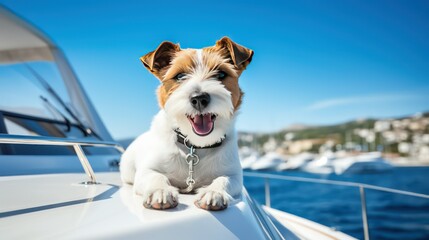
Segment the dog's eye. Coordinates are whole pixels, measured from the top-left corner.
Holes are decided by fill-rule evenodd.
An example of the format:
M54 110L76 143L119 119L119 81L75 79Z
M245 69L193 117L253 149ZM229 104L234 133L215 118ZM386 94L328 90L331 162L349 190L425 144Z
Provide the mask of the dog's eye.
M186 76L186 74L184 73L180 73L178 74L173 78L179 81L185 80Z
M223 71L219 71L217 75L215 76L220 80L222 80L226 78L227 76L227 74Z

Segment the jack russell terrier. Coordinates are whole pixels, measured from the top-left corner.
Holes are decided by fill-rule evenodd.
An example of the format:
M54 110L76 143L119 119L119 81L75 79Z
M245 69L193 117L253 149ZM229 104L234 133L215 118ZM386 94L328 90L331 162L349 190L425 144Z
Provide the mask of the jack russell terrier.
M214 46L201 49L181 49L179 45L169 42L163 42L153 51L140 58L146 68L162 82L157 91L158 101L161 109L153 119L150 130L139 136L128 148L122 157L120 167L122 182L133 185L134 192L143 196L143 204L146 208L159 209L173 208L177 206L179 193L197 193L195 203L197 207L208 210L224 210L232 197L240 194L242 189L242 171L238 155L237 135L234 127L236 115L241 103L243 94L238 83L238 79L252 59L253 51L235 43L227 37L222 37Z

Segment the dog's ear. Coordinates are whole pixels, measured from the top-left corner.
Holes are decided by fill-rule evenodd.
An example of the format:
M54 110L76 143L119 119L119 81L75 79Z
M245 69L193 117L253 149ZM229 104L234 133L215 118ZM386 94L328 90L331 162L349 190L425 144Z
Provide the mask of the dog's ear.
M141 57L140 59L145 67L151 72L159 78L163 77L162 76L162 70L166 67L170 65L170 62L172 58L175 54L176 52L180 51L180 46L171 42L165 41L160 44L156 50L149 53Z
M249 63L251 62L253 55L253 51L234 42L229 38L227 37L223 37L223 38L219 40L216 42L216 46L227 49L233 63L236 67L236 68L240 70L244 70Z

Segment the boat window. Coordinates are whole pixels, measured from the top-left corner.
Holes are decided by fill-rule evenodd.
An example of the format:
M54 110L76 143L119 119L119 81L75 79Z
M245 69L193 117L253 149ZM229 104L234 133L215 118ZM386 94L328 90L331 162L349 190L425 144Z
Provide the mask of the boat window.
M30 62L7 64L0 64L0 110L49 119L63 121L66 117L72 122L76 121L65 109L63 105L58 99L58 96L66 106L70 107L70 99L63 81L55 63L47 61L39 61L35 62Z

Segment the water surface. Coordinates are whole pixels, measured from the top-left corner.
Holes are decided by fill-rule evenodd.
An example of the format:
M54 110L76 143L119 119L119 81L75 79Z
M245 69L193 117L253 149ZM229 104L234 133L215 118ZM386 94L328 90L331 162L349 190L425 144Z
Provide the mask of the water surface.
M363 233L360 197L358 188L289 181L270 180L271 192L271 207L278 209L303 217L344 232L359 239L363 239ZM429 239L429 200L420 198L370 190L366 190L367 208L371 239ZM326 175L314 174L296 171L276 172L263 171L263 172L283 175L358 182L420 193L429 194L429 167L400 167L384 173L332 175ZM260 203L265 203L264 181L260 179L245 177L244 182L249 194Z

